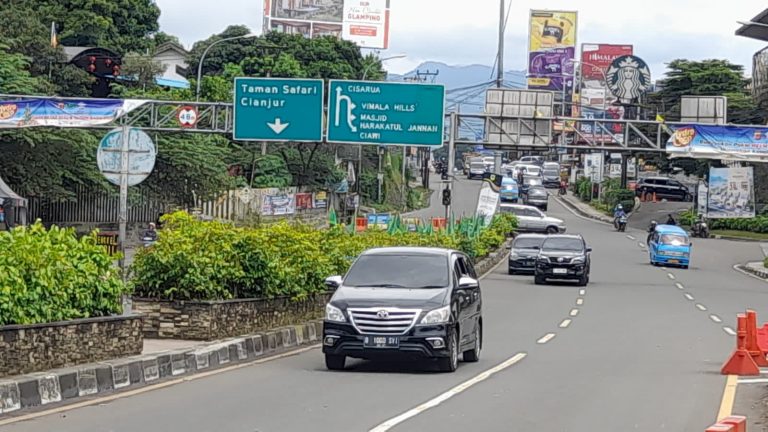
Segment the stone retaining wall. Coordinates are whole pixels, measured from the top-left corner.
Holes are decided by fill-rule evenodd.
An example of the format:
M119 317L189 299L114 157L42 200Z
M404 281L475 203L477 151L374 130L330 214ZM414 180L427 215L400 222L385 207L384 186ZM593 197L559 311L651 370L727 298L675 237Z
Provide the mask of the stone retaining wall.
M294 301L289 298L261 299L245 299L222 301L198 301L194 302L157 300L134 298L132 307L134 311L145 316L143 328L144 336L148 338L161 338L195 340L203 340L207 341L248 334L323 317L325 305L333 293L313 295L304 300Z
M138 314L129 316L103 317L42 324L0 326L0 377L71 366L84 363L95 362L140 354L143 346L142 319Z

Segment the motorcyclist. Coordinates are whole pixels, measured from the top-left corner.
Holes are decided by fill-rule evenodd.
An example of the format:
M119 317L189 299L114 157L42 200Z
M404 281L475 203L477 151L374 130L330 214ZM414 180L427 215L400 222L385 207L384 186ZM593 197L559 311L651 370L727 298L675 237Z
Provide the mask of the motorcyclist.
M692 226L693 234L700 237L708 237L708 229L705 221L702 215L699 214L694 222Z
M561 195L565 195L567 191L568 183L566 179L565 178L561 178L560 183L560 189L559 191Z
M150 242L154 242L157 241L158 234L157 233L156 228L156 224L154 223L150 223L147 230L142 234L142 240Z
M677 223L672 214L668 214L668 219L667 217L666 225L677 225Z
M658 224L657 223L655 220L652 220L648 228L648 234L646 243L649 244L650 242L650 240Z
M614 227L615 225L618 229L618 222L621 217L626 217L626 213L623 208L623 205L619 204L615 207L614 214Z

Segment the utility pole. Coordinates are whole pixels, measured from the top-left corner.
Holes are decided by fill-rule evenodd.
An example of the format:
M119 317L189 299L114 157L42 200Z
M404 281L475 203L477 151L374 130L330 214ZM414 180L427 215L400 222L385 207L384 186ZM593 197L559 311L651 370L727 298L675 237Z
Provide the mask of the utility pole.
M499 34L498 47L497 75L496 84L496 88L501 88L503 84L504 74L504 67L503 63L504 57L504 45L505 23L505 0L499 0L500 4Z

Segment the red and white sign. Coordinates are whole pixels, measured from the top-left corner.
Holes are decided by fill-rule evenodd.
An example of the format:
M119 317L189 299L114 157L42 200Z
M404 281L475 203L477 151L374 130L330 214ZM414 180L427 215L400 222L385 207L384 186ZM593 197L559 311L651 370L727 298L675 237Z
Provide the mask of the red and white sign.
M181 126L185 128L191 128L195 126L197 122L198 118L198 113L196 108L191 106L184 106L179 109L177 115L177 119Z
M357 43L360 47L369 48L387 49L389 36L389 17L388 0L345 0L343 10L343 27L342 38Z
M591 44L583 44L581 57L582 65L582 72L583 80L602 80L605 73L616 58L633 54L633 45Z

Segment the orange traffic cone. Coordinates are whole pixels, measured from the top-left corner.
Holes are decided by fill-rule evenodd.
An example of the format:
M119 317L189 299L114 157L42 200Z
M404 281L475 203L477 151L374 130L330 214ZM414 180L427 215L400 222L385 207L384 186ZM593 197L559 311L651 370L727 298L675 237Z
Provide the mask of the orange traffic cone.
M747 320L745 314L737 314L737 345L736 349L728 360L721 368L721 374L726 375L753 376L759 376L760 372L759 368L746 348L747 330Z

